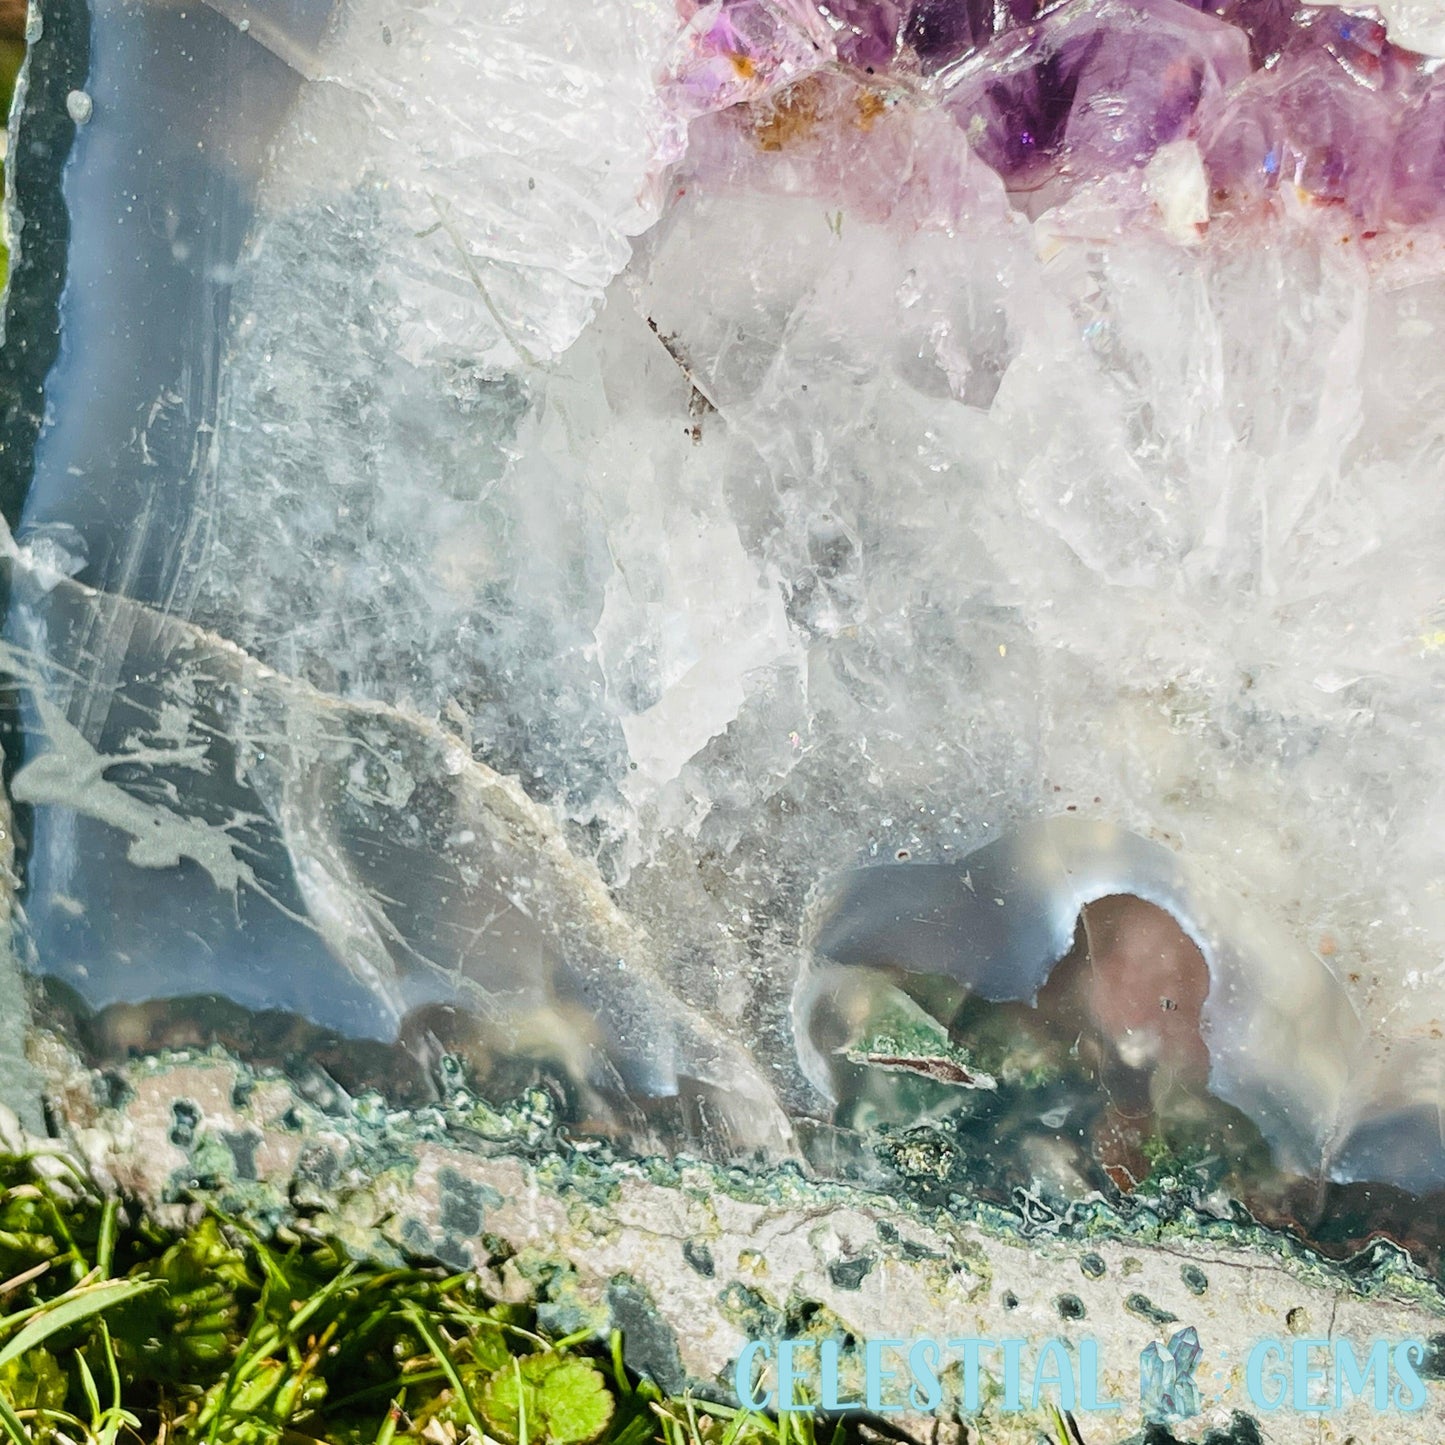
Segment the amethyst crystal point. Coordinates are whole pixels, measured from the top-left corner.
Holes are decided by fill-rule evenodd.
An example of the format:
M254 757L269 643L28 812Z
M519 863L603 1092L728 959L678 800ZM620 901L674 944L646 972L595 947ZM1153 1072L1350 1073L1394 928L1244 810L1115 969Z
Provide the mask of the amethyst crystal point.
M916 56L924 73L930 73L958 59L991 40L999 28L998 13L1001 8L985 0L918 0L911 9L904 27L903 39ZM1013 15L1013 20L1023 22L1033 18L1031 4L1026 12Z
M1390 169L1390 218L1398 223L1407 224L1437 221L1445 216L1445 86L1437 80L1430 88L1413 99L1405 109L1396 131L1393 157Z
M912 54L923 74L932 74L988 44L997 36L1033 22L1046 6L1041 0L912 0L902 27L901 42Z
M756 99L808 74L832 58L827 45L827 29L811 4L777 5L761 0L715 0L707 5L689 8L687 21L675 45L663 78L662 93L671 110L686 120Z
M1377 17L1328 6L1320 6L1302 11L1286 46L1288 53L1316 52L1327 55L1358 83L1373 88L1381 86L1386 80L1390 52L1385 29Z
M1274 62L1283 50L1293 32L1293 18L1295 7L1287 0L1201 0L1182 0L1186 4L1218 18L1243 31L1249 39L1251 55L1254 64L1261 67Z
M1288 186L1312 202L1347 207L1365 227L1378 223L1384 210L1395 110L1388 99L1357 83L1346 69L1319 50L1300 59L1284 61L1278 70L1258 72L1219 107L1200 139L1218 210L1254 204Z
M827 0L819 7L837 31L836 50L841 60L864 69L882 69L893 61L902 18L899 5L892 0Z
M1107 0L1102 4L1077 0L1018 33L1006 35L966 64L950 91L948 104L982 158L1012 185L1040 184L1051 170L1086 176L1143 164L1163 145L1188 133L1198 107L1245 79L1250 67L1248 45L1242 31L1171 0Z

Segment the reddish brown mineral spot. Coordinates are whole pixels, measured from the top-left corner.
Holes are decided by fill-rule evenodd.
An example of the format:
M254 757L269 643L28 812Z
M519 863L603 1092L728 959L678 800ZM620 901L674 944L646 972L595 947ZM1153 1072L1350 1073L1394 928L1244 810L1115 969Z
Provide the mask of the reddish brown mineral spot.
M1091 1017L1128 1066L1166 1068L1187 1082L1203 1082L1209 1071L1209 1054L1201 1033L1201 1011L1209 989L1209 971L1200 950L1166 911L1133 896L1114 896L1088 905L1083 914L1089 956L1086 998Z
M886 110L886 103L882 95L875 91L865 90L859 94L856 103L858 115L857 125L865 131L871 130L874 121Z
M754 134L760 148L765 151L776 152L809 136L818 124L820 117L816 82L809 79L788 87L763 109L754 124Z

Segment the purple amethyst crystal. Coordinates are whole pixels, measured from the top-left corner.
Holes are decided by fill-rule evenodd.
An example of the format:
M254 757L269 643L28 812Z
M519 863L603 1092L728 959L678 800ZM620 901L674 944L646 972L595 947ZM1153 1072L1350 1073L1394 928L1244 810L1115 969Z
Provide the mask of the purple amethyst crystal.
M1247 41L1241 30L1170 0L1107 0L1098 6L1083 0L1052 12L1035 24L1000 38L966 65L949 95L949 106L981 157L1011 183L1028 185L1042 169L1055 164L1086 176L1145 163L1160 146L1187 133L1199 106L1246 78L1250 67Z
M1289 0L1073 0L1038 14L1040 0L711 0L680 0L685 25L663 85L674 112L686 120L739 105L772 105L792 84L841 65L867 87L890 75L907 77L918 102L935 96L962 130L971 149L1015 193L1042 192L1051 205L1075 185L1139 169L1173 141L1194 142L1205 165L1211 215L1248 213L1262 206L1301 205L1328 208L1361 232L1445 216L1445 84L1422 58L1392 43L1376 13L1323 5L1291 9ZM863 124L884 101L878 94L858 101ZM798 121L816 99L791 102Z
M902 18L899 5L892 0L827 0L819 8L836 28L838 37L835 43L839 59L866 70L881 70L890 64L894 57Z
M1029 23L1035 19L1039 8L1034 0L914 0L903 29L903 40L916 56L923 72L932 73L985 45L1003 32Z
M1261 201L1287 186L1319 203L1346 207L1366 228L1378 224L1383 211L1395 112L1389 100L1354 80L1334 59L1318 51L1299 60L1286 60L1278 70L1258 72L1223 102L1206 127L1200 141L1218 208L1239 208Z
M1252 62L1257 68L1274 63L1287 45L1292 34L1295 7L1290 0L1181 0L1193 8L1215 17L1241 30L1249 40Z
M685 24L663 79L663 93L673 111L687 120L757 98L811 72L830 58L825 48L822 21L809 0L789 5L770 4L765 0L718 0L702 6L686 5Z
M1356 13L1331 6L1320 6L1301 11L1283 49L1283 54L1324 53L1339 65L1355 82L1370 88L1379 88L1385 82L1388 58L1391 51L1384 26L1376 15Z
M1438 81L1407 104L1398 125L1389 177L1390 185L1389 210L1391 219L1399 223L1409 224L1445 218L1445 87Z

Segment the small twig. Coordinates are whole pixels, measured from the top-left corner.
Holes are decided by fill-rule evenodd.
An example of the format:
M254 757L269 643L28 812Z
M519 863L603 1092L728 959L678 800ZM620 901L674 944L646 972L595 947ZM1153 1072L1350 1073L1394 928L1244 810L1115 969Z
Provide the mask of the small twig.
M8 1294L39 1277L49 1269L52 1261L46 1259L0 1284L0 1296Z

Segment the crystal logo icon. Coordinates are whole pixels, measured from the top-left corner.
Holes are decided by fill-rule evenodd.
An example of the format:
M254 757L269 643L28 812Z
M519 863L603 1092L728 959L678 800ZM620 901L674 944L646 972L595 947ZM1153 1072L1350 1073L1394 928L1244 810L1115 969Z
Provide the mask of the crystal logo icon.
M1166 1346L1154 1341L1140 1353L1140 1400L1146 1419L1162 1424L1171 1424L1186 1420L1201 1412L1200 1390L1192 1375L1203 1354L1196 1329L1190 1327L1174 1333Z

